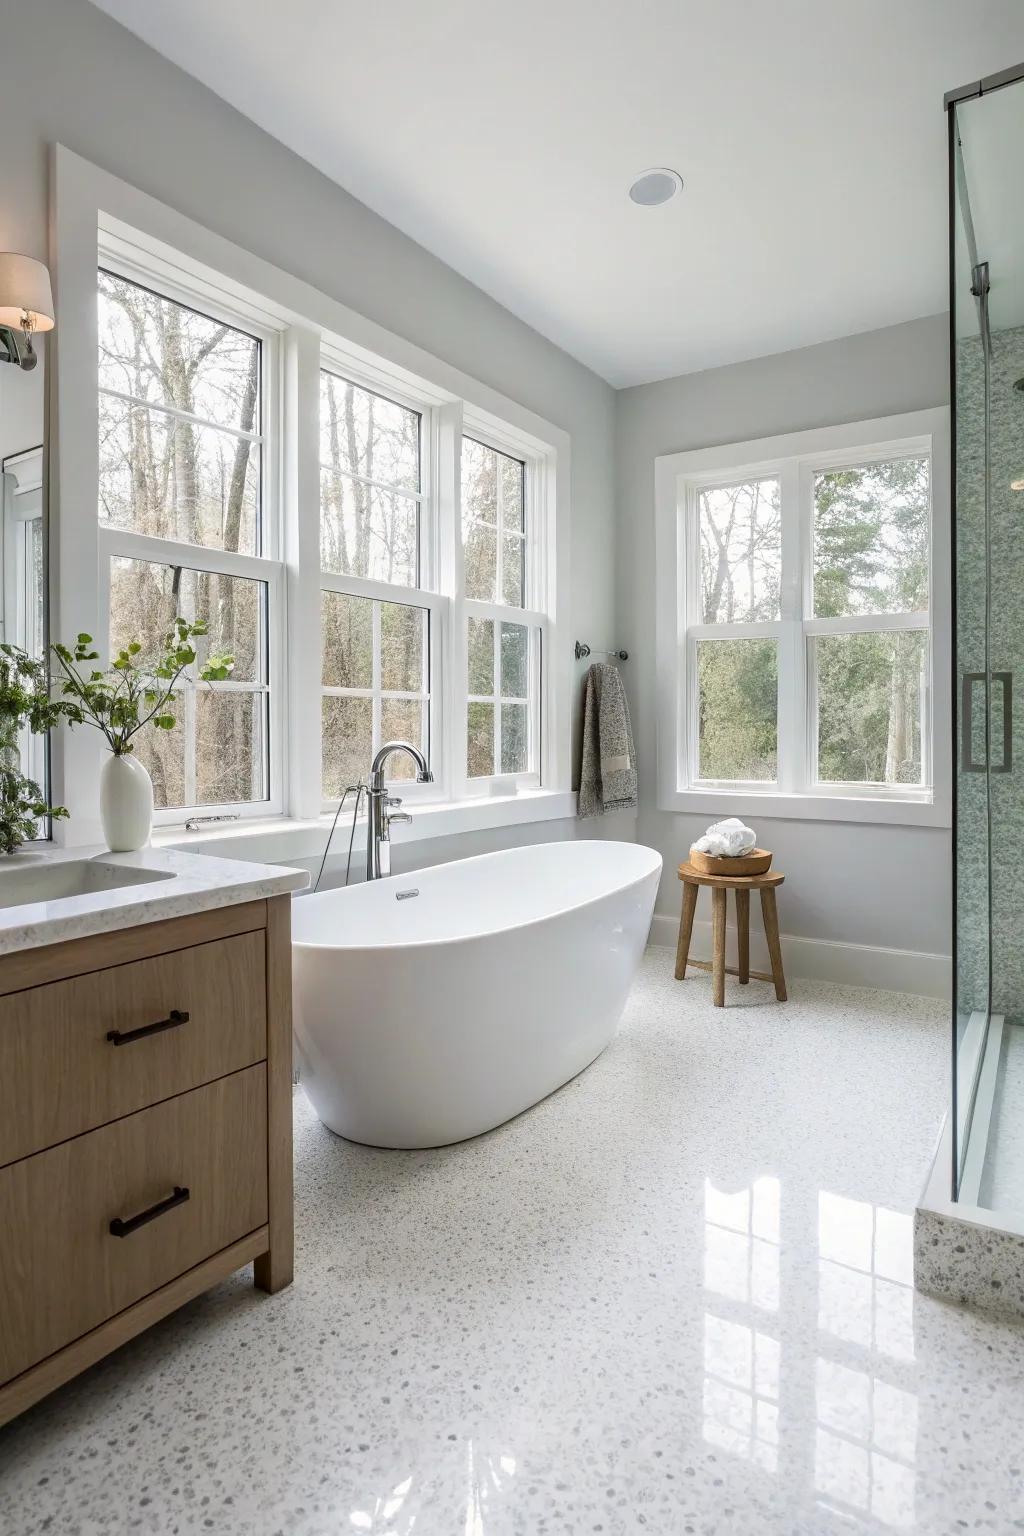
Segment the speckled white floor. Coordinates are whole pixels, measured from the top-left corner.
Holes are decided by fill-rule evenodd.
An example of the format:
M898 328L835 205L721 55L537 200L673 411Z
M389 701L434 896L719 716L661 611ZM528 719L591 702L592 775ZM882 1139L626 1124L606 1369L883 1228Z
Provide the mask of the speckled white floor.
M253 1293L243 1276L195 1302L0 1433L0 1529L7 1536L217 1532L217 1536L619 1536L779 1536L856 1531L1007 1532L1024 1528L1024 1330L915 1295L910 1288L910 1214L927 1170L944 1105L947 1047L945 1011L929 1001L795 982L790 1004L778 1008L764 984L730 985L726 1012L712 1010L707 976L674 984L669 950L650 951L615 1044L577 1081L507 1127L458 1148L395 1154L350 1146L328 1134L297 1099L298 1268L295 1286L272 1300Z

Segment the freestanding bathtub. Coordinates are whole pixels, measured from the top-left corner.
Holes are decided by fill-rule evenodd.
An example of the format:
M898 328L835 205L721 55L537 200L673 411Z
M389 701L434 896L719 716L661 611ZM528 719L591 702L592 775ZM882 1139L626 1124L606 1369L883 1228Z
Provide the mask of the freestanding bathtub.
M351 1140L383 1147L418 1148L458 1142L502 1124L551 1093L591 1063L613 1039L649 930L662 863L659 853L636 844L585 840L512 849L301 898L293 908L295 1026L302 1084L323 1124Z

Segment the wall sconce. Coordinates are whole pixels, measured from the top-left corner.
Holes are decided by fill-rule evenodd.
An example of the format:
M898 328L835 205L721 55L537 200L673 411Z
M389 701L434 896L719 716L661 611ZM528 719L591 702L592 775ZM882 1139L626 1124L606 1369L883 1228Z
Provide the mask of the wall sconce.
M0 362L12 363L27 371L36 367L37 355L33 347L32 336L35 331L47 331L55 327L54 308L48 269L42 262L18 253L0 252Z

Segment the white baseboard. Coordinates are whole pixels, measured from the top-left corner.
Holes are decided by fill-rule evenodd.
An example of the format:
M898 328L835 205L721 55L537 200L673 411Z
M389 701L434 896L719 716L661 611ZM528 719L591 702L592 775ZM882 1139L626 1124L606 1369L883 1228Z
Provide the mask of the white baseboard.
M781 937L784 966L788 976L911 993L948 1000L951 996L952 969L950 956L806 938L784 933ZM677 943L679 915L654 914L649 942L674 948ZM750 961L753 969L770 972L770 962L763 932L759 931L756 908L750 915ZM709 920L694 921L690 954L699 961L712 959L712 927ZM727 964L735 964L735 930L730 924L727 936Z

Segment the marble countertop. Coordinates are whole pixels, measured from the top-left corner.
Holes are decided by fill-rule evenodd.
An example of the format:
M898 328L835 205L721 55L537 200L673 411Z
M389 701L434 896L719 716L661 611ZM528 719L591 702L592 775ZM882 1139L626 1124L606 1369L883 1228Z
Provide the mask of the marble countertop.
M0 955L288 893L304 888L310 880L307 871L169 849L147 848L135 852L115 854L103 849L88 848L39 850L23 849L0 863ZM37 895L40 874L59 880L58 866L89 864L84 874L92 888L75 894L48 893L44 899ZM84 872L80 869L66 871L70 882ZM130 871L132 883L121 885L122 873ZM22 880L28 900L18 900Z

